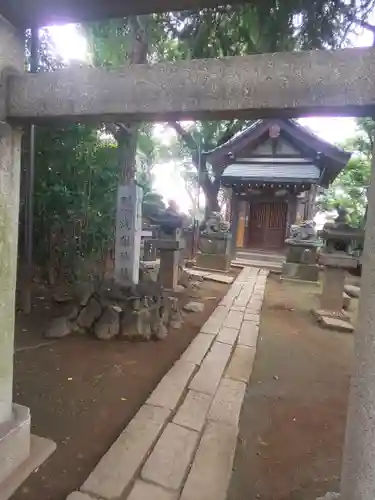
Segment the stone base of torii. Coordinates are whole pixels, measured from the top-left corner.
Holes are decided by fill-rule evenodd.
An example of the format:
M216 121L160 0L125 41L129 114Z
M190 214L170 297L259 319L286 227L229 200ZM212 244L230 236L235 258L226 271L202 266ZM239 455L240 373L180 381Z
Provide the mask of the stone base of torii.
M266 112L276 114L281 111L292 116L315 110L347 111L348 115L359 110L375 108L375 91L373 75L375 57L373 49L358 49L356 56L340 51L336 53L279 54L250 56L245 58L231 58L227 61L188 61L176 66L172 63L160 65L156 70L145 66L132 70L143 85L135 85L127 72L121 73L109 72L106 81L110 87L101 86L101 99L95 98L92 85L106 74L102 71L84 70L79 74L67 73L80 88L70 95L71 85L66 85L60 71L58 75L29 76L27 80L12 79L12 84L8 88L6 75L24 71L24 36L0 16L0 314L0 499L6 500L23 479L55 449L52 442L30 436L30 414L28 409L13 404L12 392L13 380L13 357L20 173L21 130L7 122L8 111L12 117L31 119L47 117L48 112L59 118L89 115L112 116L119 107L134 116L141 105L136 99L129 99L129 88L121 84L125 80L134 92L136 88L150 99L144 86L161 97L152 99L153 107L150 111L146 101L139 116L152 118L166 116L160 111L160 106L174 114L189 113L191 106L197 117L208 111L213 118L243 110L255 118L263 117ZM374 500L375 496L375 182L370 189L358 328L355 334L355 357L349 403L341 483L341 500ZM53 97L52 112L47 109L44 94L47 90ZM94 75L97 80L83 78L86 74ZM196 92L207 93L207 97L196 97ZM103 106L110 106L112 111L107 115ZM168 84L160 83L163 78L168 78ZM18 107L18 96L23 105Z

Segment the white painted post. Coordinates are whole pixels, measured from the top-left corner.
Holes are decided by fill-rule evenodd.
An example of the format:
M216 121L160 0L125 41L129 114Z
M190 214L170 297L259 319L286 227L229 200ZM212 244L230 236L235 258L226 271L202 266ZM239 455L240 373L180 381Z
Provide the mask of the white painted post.
M357 326L355 334L355 357L351 382L341 480L341 493L340 500L374 500L375 496L375 150L374 148L372 166L372 181L369 189L368 214L365 242L362 263L363 263L360 300Z
M115 265L115 279L118 283L128 285L137 284L139 280L140 250L141 243L142 221L142 197L143 193L142 188L133 183L125 186L120 186L118 190L117 205L116 228Z

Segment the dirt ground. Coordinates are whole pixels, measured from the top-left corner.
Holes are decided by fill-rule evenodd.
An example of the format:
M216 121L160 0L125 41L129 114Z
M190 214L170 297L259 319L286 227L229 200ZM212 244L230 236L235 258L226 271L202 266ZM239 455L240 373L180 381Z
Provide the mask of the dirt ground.
M228 500L313 500L329 491L338 491L341 459L353 346L353 336L320 329L308 311L318 303L319 288L308 285L298 285L280 281L277 277L270 277L267 284L266 297L262 312L259 343L252 378L245 397L241 415L239 439Z
M70 337L57 341L47 342L42 335L49 318L62 314L62 306L52 305L50 291L43 289L36 291L32 315L27 317L21 314L17 315L14 396L15 402L30 407L32 418L32 433L52 439L57 443L57 452L27 480L14 496L13 500L65 500L66 496L81 485L97 463L132 418L162 377L186 348L227 290L229 286L210 282L203 282L198 294L206 304L204 313L189 313L185 318L184 326L179 330L173 330L163 342L131 343L120 341L101 342L87 336Z

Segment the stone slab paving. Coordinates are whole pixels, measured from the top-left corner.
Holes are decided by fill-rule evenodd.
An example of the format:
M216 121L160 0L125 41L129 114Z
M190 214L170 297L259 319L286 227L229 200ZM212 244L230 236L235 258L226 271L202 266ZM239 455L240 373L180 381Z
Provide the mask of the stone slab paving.
M244 320L241 327L239 335L238 344L243 345L249 347L256 347L257 343L259 330L259 326L255 323L251 321Z
M193 379L189 386L190 389L207 394L213 395L215 393L230 357L232 350L232 346L218 342L215 342L204 360L198 372Z
M216 340L219 342L224 343L231 345L234 345L237 339L239 332L239 330L235 328L223 327L220 330Z
M226 378L237 380L247 383L251 375L256 351L256 347L250 347L238 345L235 350L225 375Z
M206 417L212 401L212 396L192 390L188 392L188 393L184 401L173 420L173 422L180 425L200 432L202 430L206 420Z
M216 393L208 415L209 420L217 421L221 423L238 427L240 413L246 388L246 384L243 382L227 378L223 378Z
M260 321L260 315L252 312L246 312L248 311L247 309L244 316L244 320L253 322L259 325ZM253 311L253 309L249 309L249 311Z
M141 407L138 413L104 456L83 485L80 491L88 493L100 498L111 500L119 497L130 484L143 465L150 451L157 440L170 414L169 410L162 408L154 407L146 404Z
M172 423L168 424L141 472L142 479L156 483L166 488L177 491L181 488L189 467L198 443L199 434L197 432Z
M68 500L203 500L225 500L230 479L237 440L240 412L246 388L251 376L256 350L261 310L268 271L248 267L243 269L224 298L187 349L160 382L138 413L100 461L79 491L71 494Z
M233 426L224 425L218 422L209 422L206 427L190 472L181 495L181 500L225 500L230 480L237 441L238 429Z
M193 340L190 345L181 357L181 360L186 363L192 363L196 365L200 365L214 340L215 336L210 334L203 333L199 333Z
M166 490L166 489L153 484L150 484L140 480L137 480L127 500L177 500L179 494Z
M195 363L187 363L180 359L173 366L163 378L151 395L147 401L147 403L154 406L158 406L172 410L176 408L186 387L191 379L196 368Z
M235 310L230 310L224 321L223 326L226 327L234 328L239 329L241 326L243 320L244 314L243 312Z
M79 492L73 492L68 496L67 500L95 500L92 496Z

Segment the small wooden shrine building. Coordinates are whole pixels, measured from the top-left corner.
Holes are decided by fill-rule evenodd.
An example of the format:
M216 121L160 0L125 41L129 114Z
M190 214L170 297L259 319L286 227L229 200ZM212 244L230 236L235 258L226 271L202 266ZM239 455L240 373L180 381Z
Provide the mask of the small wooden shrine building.
M232 231L237 247L261 250L282 251L290 225L302 220L307 220L313 217L315 208L315 200L320 188L327 188L346 165L352 155L319 138L309 130L291 119L267 119L257 121L227 142L208 153L208 161L216 171L221 171L222 186L231 189L231 211Z

